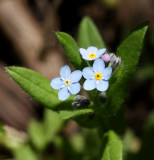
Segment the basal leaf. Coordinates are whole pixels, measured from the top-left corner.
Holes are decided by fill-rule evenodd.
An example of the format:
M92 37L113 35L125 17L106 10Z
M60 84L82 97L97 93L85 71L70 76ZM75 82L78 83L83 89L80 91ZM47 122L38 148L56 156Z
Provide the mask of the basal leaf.
M91 113L95 112L91 109L81 109L81 110L67 111L61 111L60 113L60 117L61 115L62 119L68 119L73 117L78 116L85 114Z
M116 133L113 131L112 130L108 131L104 136L103 143L103 152L101 160L122 160L122 153L123 147L122 143L120 139Z
M28 129L29 134L30 138L30 139L36 148L42 151L42 149L43 151L46 147L55 137L57 133L61 128L64 122L63 120L58 117L60 117L59 114L51 110L47 109L44 112L44 118L43 122L32 121L29 126Z
M52 89L50 85L50 80L44 77L40 74L32 70L22 67L18 67L12 66L14 67L9 67L6 69L8 73L13 79L14 80L18 83L20 87L24 90L30 95L38 102L48 108L56 110L56 107L61 104L62 104L62 100L61 102L58 98L58 94L57 90ZM71 98L69 98L69 99L65 101L65 105L68 101L68 104L67 105L71 104Z
M28 128L29 136L33 144L37 149L41 151L44 150L47 144L47 140L45 134L45 130L43 124L41 123L42 122L32 121L29 126Z
M83 69L82 62L83 64L83 62L80 55L78 46L77 45L75 41L69 34L62 32L57 32L56 34L58 39L63 47L64 50L69 60L73 66L77 69Z
M44 126L45 136L48 142L52 141L52 140L56 135L58 131L59 133L59 131L62 127L64 123L64 120L60 119L60 115L57 113L51 110L47 109L46 109L44 113L44 120L43 124Z
M92 20L88 17L84 17L80 24L78 34L78 41L79 47L83 48L87 48L91 46L94 46L100 49L102 48L106 48L104 41L103 41L99 32Z
M27 144L28 145L24 145L20 147L20 150L19 148L13 151L13 153L16 159L21 160L38 160L38 157L31 147Z
M121 106L123 102L128 88L132 77L135 71L140 55L143 43L144 38L147 28L147 23L144 23L133 30L128 36L120 45L118 48L117 52L117 56L121 57L122 60L121 65L114 75L114 78L112 78L107 94L108 96L107 101L105 105L104 109L102 112L102 114L114 114Z

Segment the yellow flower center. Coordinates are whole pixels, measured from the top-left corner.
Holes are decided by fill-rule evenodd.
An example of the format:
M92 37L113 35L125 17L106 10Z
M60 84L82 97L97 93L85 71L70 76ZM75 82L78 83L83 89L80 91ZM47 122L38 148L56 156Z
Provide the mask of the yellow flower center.
M64 84L66 87L70 86L71 82L70 79L66 79L64 82Z
M95 58L96 56L96 54L92 53L89 55L89 58Z
M95 79L98 80L100 80L102 78L102 74L100 73L96 73L95 75Z

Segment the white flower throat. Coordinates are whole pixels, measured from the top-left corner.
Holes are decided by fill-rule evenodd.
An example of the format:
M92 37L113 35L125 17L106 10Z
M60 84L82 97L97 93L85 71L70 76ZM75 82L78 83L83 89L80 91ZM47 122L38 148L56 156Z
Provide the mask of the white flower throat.
M67 87L71 85L71 82L69 78L64 80L64 85Z

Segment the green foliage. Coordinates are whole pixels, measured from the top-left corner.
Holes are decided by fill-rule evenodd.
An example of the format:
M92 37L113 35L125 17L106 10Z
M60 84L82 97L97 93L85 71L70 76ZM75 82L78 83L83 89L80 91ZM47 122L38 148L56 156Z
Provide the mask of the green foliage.
M84 17L80 24L78 34L78 39L79 47L82 48L87 48L91 46L94 46L101 49L102 48L106 48L105 44L101 37L99 32L92 20L88 17Z
M83 69L82 62L83 64L83 59L82 61L79 51L79 49L75 41L69 34L62 32L57 32L56 34L58 39L63 47L64 50L69 60L73 66L77 69Z
M0 122L0 142L2 137L3 138L5 134L5 132L3 128L3 126Z
M121 65L114 75L114 76L111 80L109 88L107 92L108 94L107 93L108 96L107 101L103 110L103 114L113 114L117 112L117 111L121 106L123 102L132 77L134 72L135 72L136 66L138 62L143 44L144 37L147 29L147 23L144 23L133 30L131 34L129 34L127 38L122 42L118 48L117 52L117 56L121 57L122 61Z
M104 136L103 141L103 152L101 160L122 160L122 153L123 147L122 143L120 139L116 133L113 131L112 130L108 131Z
M50 108L51 109L56 110L56 107L62 103L63 102L58 99L58 94L57 90L54 90L50 85L50 80L44 77L40 74L32 70L22 67L18 67L12 66L14 67L9 67L6 69L9 75L18 83L20 87L30 95L38 102L46 107ZM69 102L68 103L69 106L71 103L71 96L65 103Z
M36 153L35 153L29 145L25 145L21 147L19 148L21 149L16 149L14 152L15 157L19 160L38 160Z
M35 121L32 121L29 126L29 130L28 128L30 138L32 142L37 149L41 151L44 150L49 143L50 142L52 141L56 134L61 128L63 124L63 120L59 119L59 114L56 113L56 112L49 110L45 110L44 116L44 120L43 123Z
M80 110L66 111L61 111L60 114L61 118L66 119L67 119L77 116L83 115L88 113L92 113L95 112L91 109L82 109Z
M5 143L7 145L12 143L15 147L7 147L13 150L15 157L20 160L32 160L41 159L44 151L48 148L51 142L60 154L62 154L62 159L80 159L84 157L84 160L100 159L100 155L102 160L122 160L123 146L119 136L123 136L125 129L123 109L121 107L125 97L127 90L140 56L144 38L147 28L147 23L144 23L132 31L128 36L120 45L117 50L117 56L121 57L122 61L119 67L114 72L110 80L110 85L107 94L107 98L106 102L102 103L99 98L99 92L95 90L88 92L90 101L92 102L92 108L86 108L77 110L73 110L72 101L74 100L74 96L70 96L67 100L63 102L58 99L58 91L53 89L50 85L50 80L49 80L38 73L32 70L21 67L9 67L6 69L8 73L19 85L22 88L38 102L44 106L55 111L45 110L44 117L42 122L32 121L29 126L28 131L29 140L26 144L20 143L16 140L11 142L9 138ZM83 48L87 48L90 46L94 46L98 48L105 48L105 45L96 27L90 18L85 17L82 21L79 27L79 33L78 38L79 46ZM78 46L73 38L68 34L61 32L57 32L56 34L69 60L74 67L81 70L89 63L81 59ZM138 154L129 154L128 159L131 160L138 159L142 160L146 159L151 160L150 157L153 151L146 148L153 148L154 141L152 144L150 138L154 134L153 129L154 116L152 115L146 128L145 134L143 138L143 146ZM83 135L80 134L76 137L71 137L69 141L65 136L57 134L62 128L65 120L70 118L75 119L80 125L88 128L97 127L97 131L92 133L92 130L88 130L86 134L83 130ZM0 126L0 139L4 132ZM61 114L56 113L57 109ZM103 141L101 138L103 134ZM146 70L144 74L147 74ZM36 154L37 151L40 154ZM130 144L127 148L129 149ZM57 158L55 154L55 158Z

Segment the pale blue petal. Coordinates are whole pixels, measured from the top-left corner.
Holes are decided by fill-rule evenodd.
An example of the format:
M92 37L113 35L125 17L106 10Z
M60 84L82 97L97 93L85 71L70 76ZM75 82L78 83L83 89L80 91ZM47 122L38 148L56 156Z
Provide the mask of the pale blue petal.
M103 79L107 80L111 77L112 69L111 67L108 67L104 69L103 74Z
M63 101L67 99L70 95L69 91L68 91L67 87L63 87L65 88L61 88L58 93L59 100Z
M97 90L102 91L102 92L107 90L109 85L109 82L108 81L100 80L99 80L96 86Z
M95 60L93 64L93 70L97 72L98 73L104 72L103 71L105 67L105 64L103 60L99 58Z
M69 92L74 95L78 93L79 92L80 92L81 87L79 83L75 83L71 84L69 88Z
M90 78L94 77L95 74L92 67L86 67L85 69L84 67L82 74L83 72L83 77L86 79L92 79Z
M84 89L89 91L95 89L96 87L96 80L94 79L90 79L92 80L86 80L83 85Z
M65 78L63 79L69 78L69 77L71 73L71 71L68 65L64 65L66 66L62 66L60 70L60 74L61 78Z
M75 70L77 71L72 72L70 76L70 79L73 84L73 82L77 82L81 79L82 75L82 72L79 70Z
M97 52L99 50L95 47L91 46L92 47L88 47L87 50L88 52L93 53Z
M93 58L89 58L89 55L85 55L81 57L84 59L90 61L94 60L98 57Z
M83 48L80 48L79 50L81 55L83 56L83 55L87 54L87 50Z
M99 50L98 50L97 54L99 57L103 55L105 53L106 49L104 48Z
M58 77L53 79L52 79L50 84L52 88L56 89L60 89L62 85L63 87L64 84L63 79L62 81L60 77Z

